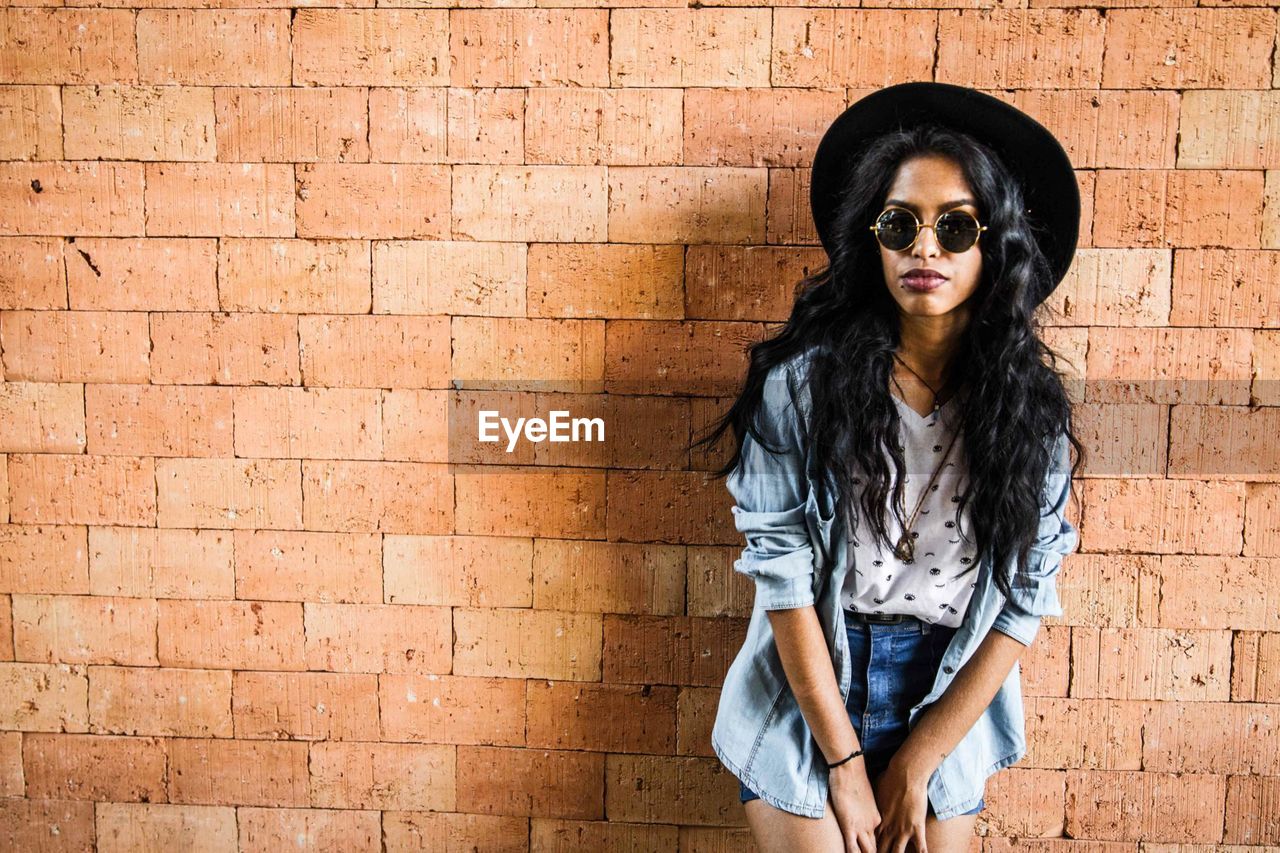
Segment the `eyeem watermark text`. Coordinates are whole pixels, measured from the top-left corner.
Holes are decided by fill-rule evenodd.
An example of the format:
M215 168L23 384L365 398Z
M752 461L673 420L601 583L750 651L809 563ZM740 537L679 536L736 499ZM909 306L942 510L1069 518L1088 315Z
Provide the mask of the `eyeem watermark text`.
M541 418L517 418L514 423L503 417L495 410L479 410L478 415L478 440L483 443L496 443L500 441L499 428L507 438L506 453L512 453L521 437L530 442L538 443L543 441L560 442L601 442L605 440L605 424L603 418L572 418L567 410L552 410L548 421Z

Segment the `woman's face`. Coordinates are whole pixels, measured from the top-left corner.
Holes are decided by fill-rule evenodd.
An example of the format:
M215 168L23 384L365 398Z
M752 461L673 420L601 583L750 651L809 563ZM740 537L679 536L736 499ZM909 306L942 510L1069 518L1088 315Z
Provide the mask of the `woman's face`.
M879 246L886 284L903 314L915 316L936 316L948 314L967 302L979 286L982 264L980 241L962 253L951 253L940 247L932 228L921 228L917 240L910 248L896 252ZM883 207L894 205L910 209L923 224L932 225L943 212L955 209L967 211L982 221L974 196L959 165L949 158L938 155L923 155L906 160L900 165ZM919 270L930 270L944 277L939 286L927 291L913 288L908 283L918 279Z

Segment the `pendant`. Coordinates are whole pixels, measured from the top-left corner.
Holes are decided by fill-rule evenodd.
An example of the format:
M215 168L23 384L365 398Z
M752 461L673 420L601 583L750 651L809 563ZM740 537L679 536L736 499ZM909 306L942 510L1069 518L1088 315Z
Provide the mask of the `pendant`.
M914 543L909 533L904 533L897 543L894 549L895 556L904 561L909 561L913 560L914 554Z

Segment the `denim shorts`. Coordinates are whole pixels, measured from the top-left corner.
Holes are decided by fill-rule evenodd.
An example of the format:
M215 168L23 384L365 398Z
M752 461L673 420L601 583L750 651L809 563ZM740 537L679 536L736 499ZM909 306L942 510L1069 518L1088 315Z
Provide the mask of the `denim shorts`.
M909 735L908 712L929 693L941 659L957 628L927 623L913 617L905 617L901 622L878 624L859 621L846 611L846 626L853 677L846 706L861 748L869 779L874 780L887 766L890 759ZM744 803L759 797L740 781L740 801ZM985 799L981 797L977 806L964 814L975 814L985 807ZM926 813L935 814L931 802Z

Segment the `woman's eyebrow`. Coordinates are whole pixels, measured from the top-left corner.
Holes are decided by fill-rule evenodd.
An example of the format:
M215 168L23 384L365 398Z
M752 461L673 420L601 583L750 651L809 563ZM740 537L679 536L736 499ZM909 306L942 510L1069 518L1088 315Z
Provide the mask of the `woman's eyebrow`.
M943 203L940 207L945 208L967 205L976 207L977 203L972 199L966 198L962 198ZM887 205L894 205L908 208L908 209L918 212L919 208L910 202L891 198L884 203Z

